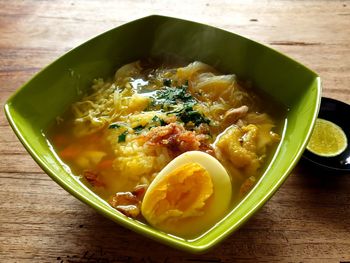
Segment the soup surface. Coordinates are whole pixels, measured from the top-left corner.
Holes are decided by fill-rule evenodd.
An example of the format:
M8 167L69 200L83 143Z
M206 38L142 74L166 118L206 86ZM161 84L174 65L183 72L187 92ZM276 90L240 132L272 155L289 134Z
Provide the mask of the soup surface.
M50 129L49 138L59 156L83 182L118 211L129 217L140 220L168 233L187 238L193 238L205 232L222 218L232 206L240 200L254 185L264 169L265 164L280 140L281 118L272 117L271 111L282 112L280 108L263 96L258 96L250 87L239 82L235 75L223 75L211 66L197 61L185 66L166 66L145 61L137 61L120 67L110 80L96 79L87 95L73 105L65 115L59 118L56 124Z

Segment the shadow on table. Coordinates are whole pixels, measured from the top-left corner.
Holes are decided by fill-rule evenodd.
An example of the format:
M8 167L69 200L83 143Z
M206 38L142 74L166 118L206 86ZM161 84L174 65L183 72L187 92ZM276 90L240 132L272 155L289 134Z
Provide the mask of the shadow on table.
M350 224L350 211L349 206L350 194L350 176L342 175L335 176L322 173L300 163L285 184L269 202L239 230L235 232L213 249L202 255L194 255L171 248L142 236L122 227L108 219L92 211L78 227L78 232L83 238L78 254L72 254L60 258L61 262L187 262L278 262L282 254L285 260L289 259L294 262L296 254L300 252L300 260L304 256L303 251L308 242L314 237L318 238L318 225L326 225L323 231L334 231L347 229ZM290 191L295 196L290 200ZM79 242L79 236L75 238ZM311 225L311 229L307 228Z
M333 227L333 231L348 229L350 225L350 173L336 173L319 169L314 166L309 164L306 160L301 160L296 169L298 180L303 189L300 193L303 199L309 204L313 204L313 206L304 206L304 209L308 209L308 212L313 214L313 219L322 223L327 223L328 227Z
M62 256L58 257L61 262L90 262L102 263L113 262L168 262L231 262L239 260L245 262L256 262L256 256L253 250L270 250L261 246L257 244L264 242L261 237L264 230L254 230L254 225L258 225L263 219L267 225L272 222L261 218L256 219L252 218L249 222L247 227L244 226L211 250L204 254L196 255L174 249L142 236L122 227L108 219L92 211L91 216L78 226L78 236L67 238L68 242L82 242L78 248L74 248L78 251L72 251ZM80 235L83 238L79 241Z

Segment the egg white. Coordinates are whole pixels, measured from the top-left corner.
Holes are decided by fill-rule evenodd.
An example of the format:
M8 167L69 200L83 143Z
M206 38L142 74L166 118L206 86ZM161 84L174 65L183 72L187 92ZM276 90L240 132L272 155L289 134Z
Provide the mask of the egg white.
M206 153L198 151L190 151L182 154L171 161L156 177L149 186L145 194L142 204L141 210L144 217L149 224L165 232L187 238L193 238L205 232L215 225L225 214L227 212L231 202L232 188L230 177L225 169L217 159ZM207 201L203 210L203 214L187 218L181 218L174 222L155 226L154 222L152 222L152 215L150 211L149 203L151 202L151 193L155 191L160 184L160 181L175 169L189 163L196 163L203 167L209 174L211 178L213 186L213 194Z

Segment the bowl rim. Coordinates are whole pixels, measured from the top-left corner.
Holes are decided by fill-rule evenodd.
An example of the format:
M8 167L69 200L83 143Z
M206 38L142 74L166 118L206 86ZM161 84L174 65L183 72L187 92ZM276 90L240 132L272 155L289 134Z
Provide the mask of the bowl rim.
M313 71L299 62L280 52L268 46L251 39L227 30L222 29L217 27L189 20L167 16L157 15L150 15L133 20L110 29L89 39L60 56L39 71L13 93L4 104L4 109L7 120L18 138L27 151L37 163L44 171L48 175L65 190L81 201L92 207L99 213L125 227L154 240L158 241L173 247L193 253L203 253L217 244L240 227L244 223L266 203L280 187L289 175L292 170L297 164L303 153L309 140L319 112L321 99L321 78ZM62 180L42 161L41 157L37 155L33 146L23 137L21 132L17 126L16 122L11 113L12 102L19 92L30 82L39 75L46 71L51 65L62 60L67 56L88 43L92 42L106 34L119 28L129 24L158 17L196 24L212 28L218 30L223 31L244 39L264 48L271 50L286 59L290 60L307 71L313 74L313 81L316 81L317 87L316 107L313 114L311 123L305 137L304 142L300 147L294 158L288 166L284 174L280 176L278 182L274 184L272 188L264 194L264 197L242 217L239 221L222 231L220 235L217 235L209 241L202 245L193 243L204 236L201 236L194 240L194 242L182 239L162 233L155 229L149 229L141 225L139 227L123 217L113 214L97 204L92 200L75 190L75 188Z

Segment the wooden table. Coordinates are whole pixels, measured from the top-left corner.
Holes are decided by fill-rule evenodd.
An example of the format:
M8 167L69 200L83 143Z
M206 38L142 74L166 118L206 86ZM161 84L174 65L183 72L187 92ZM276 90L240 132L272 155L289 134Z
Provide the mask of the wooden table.
M193 255L164 246L125 229L105 218L64 191L43 172L27 153L15 136L1 111L0 123L0 262L328 262L350 262L350 175L332 176L311 170L299 163L286 182L268 203L240 229L214 249L203 255ZM320 74L323 80L323 95L350 103L350 1L210 1L145 1L133 0L111 1L29 1L12 1L0 0L0 101L2 106L7 98L35 73L68 50L98 34L128 21L151 14L164 14L206 23L238 33L268 45L300 61Z

